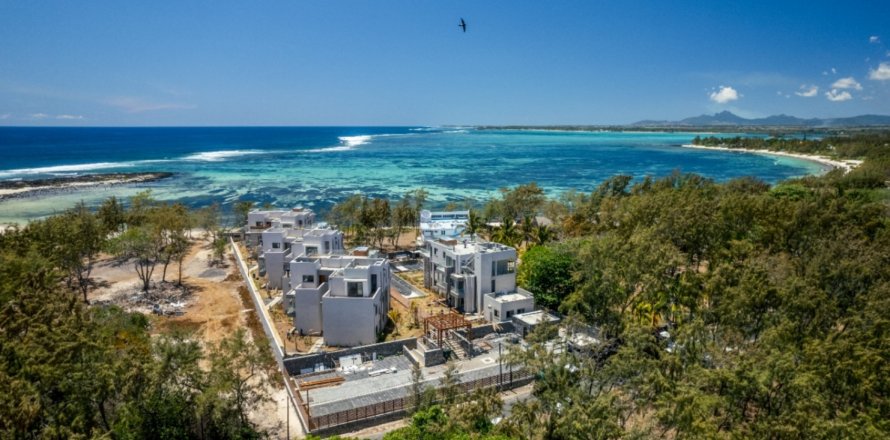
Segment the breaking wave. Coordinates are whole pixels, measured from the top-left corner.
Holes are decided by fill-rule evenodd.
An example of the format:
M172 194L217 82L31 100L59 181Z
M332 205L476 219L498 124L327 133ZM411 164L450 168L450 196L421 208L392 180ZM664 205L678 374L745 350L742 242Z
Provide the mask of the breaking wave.
M184 160L213 162L225 160L225 159L247 155L258 154L263 153L263 151L255 150L224 150L222 151L216 151L196 153L184 157Z

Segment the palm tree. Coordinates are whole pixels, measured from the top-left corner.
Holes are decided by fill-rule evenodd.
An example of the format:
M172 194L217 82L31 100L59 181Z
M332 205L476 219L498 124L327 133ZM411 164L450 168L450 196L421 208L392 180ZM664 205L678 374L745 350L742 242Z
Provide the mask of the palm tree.
M476 234L484 227L484 223L481 218L475 210L470 210L469 212L467 226L465 230L466 233L470 234L471 238L475 239Z
M537 224L533 217L529 215L523 217L522 221L519 226L521 237L520 243L524 243L527 248L531 242L535 227L538 225Z
M517 246L521 240L520 232L517 230L516 225L513 219L509 217L505 217L502 221L500 226L494 230L491 240L512 247L517 247Z
M545 225L536 225L532 232L532 239L535 245L542 245L553 240L555 235L553 229Z

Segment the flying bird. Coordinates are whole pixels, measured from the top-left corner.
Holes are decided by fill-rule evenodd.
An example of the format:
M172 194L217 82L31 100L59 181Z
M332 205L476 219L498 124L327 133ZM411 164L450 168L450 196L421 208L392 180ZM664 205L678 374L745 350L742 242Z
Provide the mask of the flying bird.
M459 27L462 28L462 29L465 34L466 30L466 23L462 17L460 20L460 22Z

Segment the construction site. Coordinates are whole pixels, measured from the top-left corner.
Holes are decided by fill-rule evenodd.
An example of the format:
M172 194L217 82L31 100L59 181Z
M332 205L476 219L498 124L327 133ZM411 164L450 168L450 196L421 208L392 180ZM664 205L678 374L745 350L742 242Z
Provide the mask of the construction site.
M506 362L504 356L511 347L524 342L507 328L495 333L493 326L469 327L459 314L444 314L424 320L424 327L428 330L423 337L405 339L332 352L285 358L284 363L294 385L298 408L309 432L322 433L342 432L362 426L380 423L403 416L411 407L412 389L415 384L413 369L420 368L422 388L436 388L440 386L449 363L453 363L461 387L468 392L478 388L496 387L501 391L529 383L532 379L526 371L515 368Z

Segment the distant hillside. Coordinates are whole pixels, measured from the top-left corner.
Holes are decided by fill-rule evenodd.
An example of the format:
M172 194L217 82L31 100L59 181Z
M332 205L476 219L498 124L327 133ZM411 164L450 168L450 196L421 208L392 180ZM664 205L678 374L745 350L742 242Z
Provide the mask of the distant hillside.
M728 111L724 111L713 115L704 115L686 118L679 121L663 121L647 120L636 122L632 126L653 127L689 126L693 127L710 126L747 126L762 127L767 126L786 127L790 126L813 127L851 127L874 126L890 126L890 116L880 115L864 115L842 118L831 118L821 119L817 118L805 119L782 114L771 116L765 118L747 119L734 114Z

